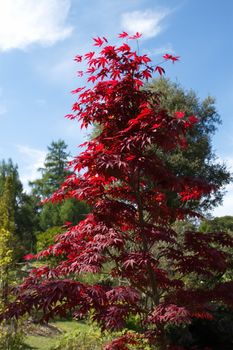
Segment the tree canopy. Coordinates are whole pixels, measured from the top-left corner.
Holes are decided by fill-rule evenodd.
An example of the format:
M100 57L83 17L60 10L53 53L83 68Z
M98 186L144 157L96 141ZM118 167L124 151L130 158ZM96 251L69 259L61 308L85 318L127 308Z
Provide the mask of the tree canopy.
M61 203L54 204L48 203L41 204L41 202L52 195L59 187L63 182L67 176L71 174L71 170L68 170L69 153L67 151L67 146L63 139L62 140L54 141L48 147L48 152L46 156L43 168L38 169L42 176L34 181L30 182L32 190L31 194L34 199L35 203L39 208L39 226L42 231L55 226L61 226L68 221L74 223L74 224L84 218L84 215L88 213L89 207L83 202L78 201L74 199L68 199Z
M186 137L189 147L182 149L178 147L171 152L164 154L164 158L168 167L178 175L185 176L200 177L206 181L216 185L218 189L212 197L209 193L200 201L192 202L192 209L205 211L221 204L224 193L224 186L231 181L231 174L224 164L218 161L212 147L212 138L218 127L221 123L221 119L216 109L214 97L208 96L202 101L193 90L187 91L177 83L172 82L168 79L162 78L153 81L146 87L152 91L160 94L160 102L162 106L172 114L181 110L190 115L194 115L200 120L188 132Z
M33 249L35 238L35 233L38 228L38 222L37 211L34 205L34 201L31 196L25 193L23 189L23 186L20 180L18 170L18 166L13 164L12 160L10 158L8 161L2 160L0 163L0 193L2 197L4 190L8 178L11 178L11 198L12 202L11 206L14 214L13 213L14 218L13 219L15 227L14 231L15 239L17 243L17 247L18 259L27 252Z
M37 170L42 174L41 178L30 182L30 187L31 185L33 195L39 196L40 201L50 196L53 192L57 190L68 174L67 166L69 154L66 150L68 146L67 146L63 140L59 140L57 141L53 141L48 147L48 152L46 156L43 169L42 167Z

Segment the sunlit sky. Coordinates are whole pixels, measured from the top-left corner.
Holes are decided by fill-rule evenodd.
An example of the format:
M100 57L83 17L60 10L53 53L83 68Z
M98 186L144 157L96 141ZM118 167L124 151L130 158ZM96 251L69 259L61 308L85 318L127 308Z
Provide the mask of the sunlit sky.
M140 51L149 53L155 62L159 62L161 54L168 53L181 56L181 61L174 65L170 64L166 68L166 76L180 83L186 89L194 89L201 99L209 95L216 97L218 110L223 122L213 140L213 147L220 159L233 168L233 58L233 1L229 0L69 0L0 0L0 159L12 158L13 162L18 164L20 175L25 187L28 181L38 177L36 169L42 166L48 145L54 140L64 139L73 155L80 151L77 147L87 136L88 132L81 132L77 123L65 119L64 115L70 112L73 98L70 91L82 84L76 73L78 68L73 59L75 55L91 49L92 37L105 36L114 43L118 34L124 30L132 33L139 31L145 35L140 41ZM233 186L229 184L223 205L214 211L214 215L233 215Z

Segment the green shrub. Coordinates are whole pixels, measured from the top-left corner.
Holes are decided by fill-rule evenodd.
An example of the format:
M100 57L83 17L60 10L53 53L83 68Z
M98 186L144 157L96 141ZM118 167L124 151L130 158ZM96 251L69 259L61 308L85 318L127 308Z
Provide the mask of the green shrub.
M62 231L61 227L57 226L55 226L48 229L44 232L40 232L37 236L37 240L36 247L37 252L39 252L47 248L51 245L54 244L54 240L57 235L59 235Z
M53 350L103 350L104 346L109 342L116 338L120 337L124 335L128 332L128 328L120 332L106 332L102 333L100 329L94 326L88 326L84 329L80 329L70 333L65 334L55 346L50 349ZM129 345L128 348L132 350L152 350L147 341L142 338L140 342L137 347L136 345L132 346Z
M11 321L11 324L3 324L3 322L0 326L0 350L22 350L26 349L25 347L24 340L25 336L21 328L22 327L16 328L14 323L13 325L13 322L15 321Z
M76 349L83 350L102 350L104 345L108 339L106 336L101 335L101 331L97 328L91 326L84 330L77 330L73 332L65 334L55 346L50 349L53 350L78 350Z

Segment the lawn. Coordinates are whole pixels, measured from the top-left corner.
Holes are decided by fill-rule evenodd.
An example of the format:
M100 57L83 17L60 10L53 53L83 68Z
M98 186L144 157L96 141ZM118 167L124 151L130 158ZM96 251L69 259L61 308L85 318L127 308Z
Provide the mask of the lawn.
M28 349L39 350L48 350L54 345L58 342L59 338L64 335L64 332L72 332L79 329L79 330L83 330L89 327L85 324L80 322L72 321L57 321L50 324L55 327L62 332L58 333L60 332L54 332L54 334L44 335L28 335L26 338L25 344L27 345Z

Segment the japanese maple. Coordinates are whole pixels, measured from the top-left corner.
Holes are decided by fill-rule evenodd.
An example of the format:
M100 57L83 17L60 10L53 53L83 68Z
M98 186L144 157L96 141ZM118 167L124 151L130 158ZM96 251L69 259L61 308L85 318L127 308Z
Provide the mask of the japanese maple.
M110 45L105 37L94 39L94 46L100 49L75 57L76 62L88 68L78 72L79 76L87 76L87 86L78 88L72 92L78 95L68 119L77 119L85 128L95 124L100 125L100 134L82 145L86 149L69 164L74 171L49 200L57 201L73 198L87 202L92 208L92 212L76 226L68 224L66 232L58 236L55 244L35 257L40 258L52 255L59 256L57 266L45 266L34 269L19 288L16 301L8 306L7 317L19 316L34 309L41 309L45 320L57 315L63 316L72 310L74 317L81 318L90 315L103 329L118 330L125 328L130 317L138 320L138 333L129 332L106 346L108 350L127 349L137 344L143 336L154 349L182 349L170 343L167 333L169 325L182 326L191 323L194 318L211 319L215 304L232 305L233 299L230 289L233 284L220 278L228 268L228 257L223 247L233 246L231 238L225 233L202 234L195 232L186 232L182 238L171 227L175 220L197 216L186 206L190 201L199 200L208 193L214 194L216 188L198 178L184 177L173 174L162 160L161 153L171 152L178 147L187 148L186 134L199 119L195 116L188 116L180 110L172 116L160 106L160 96L143 87L156 73L163 74L165 68L153 64L146 54L140 54L129 47L129 42L140 37L140 33L130 36L124 32L118 37L126 41L118 46ZM80 281L79 276L85 273L101 274L107 267L115 283L99 283L91 285ZM177 61L178 57L166 54L163 61ZM186 283L188 276L194 276L199 283ZM209 281L207 290L205 280Z

